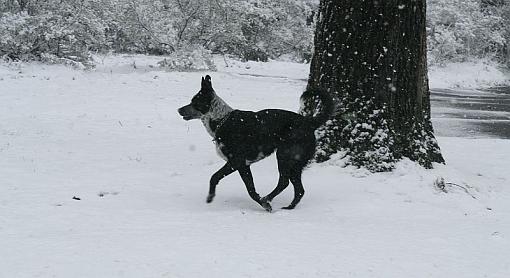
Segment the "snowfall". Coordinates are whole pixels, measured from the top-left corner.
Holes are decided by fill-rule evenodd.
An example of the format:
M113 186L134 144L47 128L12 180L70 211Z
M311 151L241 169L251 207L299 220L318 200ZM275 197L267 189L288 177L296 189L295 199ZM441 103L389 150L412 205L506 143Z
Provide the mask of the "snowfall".
M60 65L24 64L0 64L0 278L43 277L304 277L510 277L510 141L482 135L468 136L460 130L447 138L438 128L438 140L447 164L426 170L407 160L401 161L393 172L372 174L362 169L341 166L340 160L310 165L303 177L306 193L298 207L291 211L278 209L290 203L293 194L291 186L273 201L273 213L268 213L250 199L239 176L234 174L224 179L218 187L215 202L205 203L210 175L222 166L222 159L217 156L213 142L200 121L184 122L175 110L186 104L199 89L201 76L210 73L215 91L234 108L248 110L279 108L298 111L298 99L306 84L308 65L287 62L247 63L217 59L218 70L214 72L169 72L156 67L160 57L124 56L98 57L96 70L83 71ZM430 71L431 88L473 88L502 84L509 76L490 67L455 65ZM278 177L275 158L271 157L251 166L259 194L265 195L275 187ZM437 185L442 178L446 184L443 191ZM453 129L443 124L442 129Z

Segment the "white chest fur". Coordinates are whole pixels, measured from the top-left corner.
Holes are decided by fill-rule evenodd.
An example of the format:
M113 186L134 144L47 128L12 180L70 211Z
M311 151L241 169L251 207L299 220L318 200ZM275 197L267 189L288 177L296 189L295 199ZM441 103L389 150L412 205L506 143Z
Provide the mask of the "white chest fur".
M221 149L223 145L222 144L217 142L218 141L213 141L215 142L216 150L217 153L223 160L228 161L228 157L223 153Z
M201 117L201 120L208 133L214 138L215 137L215 133L212 129L211 125L211 121L213 118L211 114L209 113Z
M209 134L214 138L215 134L210 125L211 120L219 122L223 119L229 115L233 110L226 102L216 95L215 95L211 102L210 110L202 116L201 120Z
M233 110L229 105L224 102L221 98L216 95L211 102L211 107L208 112L201 117L201 120L208 133L209 133L214 139L216 135L211 126L211 121L220 122L227 117ZM215 141L216 151L220 157L227 161L228 159L221 150L222 144Z

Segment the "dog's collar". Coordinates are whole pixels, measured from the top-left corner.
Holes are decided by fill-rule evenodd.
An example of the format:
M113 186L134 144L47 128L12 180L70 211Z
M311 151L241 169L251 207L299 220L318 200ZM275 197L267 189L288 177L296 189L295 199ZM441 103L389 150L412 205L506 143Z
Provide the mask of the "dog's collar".
M215 129L215 132L217 132L230 117L231 113L232 112L228 113L225 117L222 118L218 124Z

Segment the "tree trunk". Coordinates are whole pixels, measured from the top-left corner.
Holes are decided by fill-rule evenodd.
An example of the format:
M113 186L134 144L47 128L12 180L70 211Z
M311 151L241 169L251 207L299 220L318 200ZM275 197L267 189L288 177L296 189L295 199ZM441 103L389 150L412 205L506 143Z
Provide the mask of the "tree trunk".
M432 167L432 162L444 163L438 144L434 138L430 115L430 96L427 73L426 33L425 26L426 0L387 0L383 1L371 0L322 0L319 9L319 16L315 37L315 49L311 64L308 88L323 88L329 91L338 103L338 113L320 130L318 160L325 160L338 151L344 151L353 165L364 166L373 171L384 171L392 169L396 161L406 156L428 168Z

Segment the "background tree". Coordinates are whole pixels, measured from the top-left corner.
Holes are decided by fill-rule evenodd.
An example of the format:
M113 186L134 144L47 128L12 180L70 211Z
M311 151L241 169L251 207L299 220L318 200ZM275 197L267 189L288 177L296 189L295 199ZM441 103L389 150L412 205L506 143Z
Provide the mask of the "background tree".
M508 37L505 33L504 7L509 5L497 0L428 0L427 24L428 34L429 62L433 64L443 65L451 62L462 62L480 58L505 62L505 56L506 52L505 47Z
M322 0L319 7L319 15L315 37L315 51L312 59L308 84L309 89L320 87L328 90L338 102L339 113L320 131L318 161L325 160L338 151L345 151L349 163L358 166L364 166L373 171L382 171L391 170L397 160L406 157L417 162L426 167L432 167L433 162L444 162L438 144L434 137L430 116L430 105L427 72L426 31L425 27L426 7L426 0L388 0L384 1L364 0L357 1L343 0ZM313 107L304 110L309 112Z

